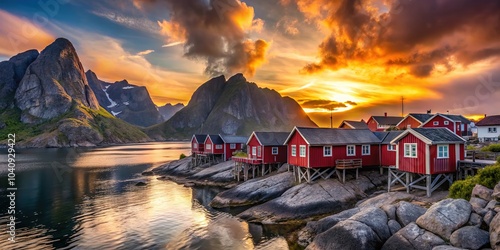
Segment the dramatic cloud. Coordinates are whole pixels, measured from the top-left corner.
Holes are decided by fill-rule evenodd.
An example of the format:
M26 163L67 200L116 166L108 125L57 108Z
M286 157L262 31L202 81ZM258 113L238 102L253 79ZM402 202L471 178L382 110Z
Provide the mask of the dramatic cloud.
M301 106L306 109L314 109L319 110L317 109L330 110L335 110L339 108L347 108L349 104L349 106L353 106L358 105L354 102L350 101L343 102L339 102L331 100L324 100L321 99L317 100L299 100L300 103L301 101Z
M262 19L254 19L254 9L246 4L237 0L187 0L183 1L173 0L156 1L135 1L135 6L146 11L150 8L165 7L169 10L169 18L158 22L161 29L161 33L167 37L169 44L175 44L183 42L185 51L185 56L190 59L206 61L207 65L205 72L210 75L216 75L226 73L230 74L240 72L250 75L254 74L257 67L265 61L265 56L270 44L262 39L253 40L248 36L252 32L259 32L263 29L264 23Z
M498 57L500 53L500 2L495 0L474 1L462 0L430 0L426 1L398 0L379 1L373 0L343 0L339 1L321 0L296 0L297 6L309 20L315 20L328 30L327 36L319 46L320 61L305 66L303 72L313 73L327 69L336 70L341 68L361 66L383 67L389 70L402 69L396 73L409 74L420 78L430 76L434 73L448 73L459 67L466 67L471 64L485 59Z

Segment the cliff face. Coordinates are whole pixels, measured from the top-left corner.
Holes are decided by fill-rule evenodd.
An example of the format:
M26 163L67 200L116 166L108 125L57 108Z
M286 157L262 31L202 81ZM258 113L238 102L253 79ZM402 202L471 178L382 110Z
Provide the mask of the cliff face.
M162 116L164 121L165 121L169 120L172 116L183 108L184 108L184 105L180 103L173 105L169 103L165 104L165 105L158 108L160 113Z
M289 131L295 126L301 126L316 127L316 123L312 122L296 101L288 97L283 97L276 91L265 88L260 88L254 83L249 83L242 74L237 74L226 81L223 76L212 79L202 85L196 90L187 106L178 112L169 120L165 123L150 128L146 131L156 138L188 138L194 133L213 133L248 135L254 130L265 131Z
M145 127L160 123L164 120L158 109L152 100L146 87L129 84L126 80L110 83L99 80L95 73L89 70L86 73L89 84L95 94L100 105L115 116L132 124Z

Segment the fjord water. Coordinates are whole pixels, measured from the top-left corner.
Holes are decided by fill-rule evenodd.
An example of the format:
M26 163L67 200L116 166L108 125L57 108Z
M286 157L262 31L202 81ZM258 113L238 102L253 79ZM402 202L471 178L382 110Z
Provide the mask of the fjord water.
M189 154L189 143L150 143L87 149L18 149L16 156L16 213L17 211L16 244L9 243L7 231L8 215L6 156L5 152L1 153L0 187L0 249L251 249L255 248L268 249L289 249L284 238L266 235L260 226L246 223L227 213L216 211L206 206L218 191L210 188L187 188L169 181L158 180L155 176L141 176L142 172L178 158L181 153ZM140 187L134 185L140 181L146 182L148 186Z

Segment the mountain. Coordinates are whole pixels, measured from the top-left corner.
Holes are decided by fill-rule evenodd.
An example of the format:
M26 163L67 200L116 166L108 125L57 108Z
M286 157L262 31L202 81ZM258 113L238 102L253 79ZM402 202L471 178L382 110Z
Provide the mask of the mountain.
M159 107L158 106L159 111L162 116L164 121L166 121L170 119L173 115L183 108L184 108L184 104L180 103L173 105L169 103L168 103L163 106Z
M16 146L43 147L90 146L115 143L138 142L150 140L146 134L136 127L114 117L100 106L94 93L88 84L83 68L76 51L71 42L63 38L59 38L39 53L35 50L30 50L12 57L9 61L0 63L0 110L0 138L7 138L7 134L16 133Z
M317 126L307 115L296 101L289 97L283 97L276 91L266 88L260 88L254 83L247 82L246 78L241 74L237 74L226 81L224 75L214 78L201 85L193 94L187 106L182 109L166 122L149 128L145 131L153 138L160 139L187 139L194 133L217 133L235 135L249 135L253 130L264 131L289 131L295 126L304 126L313 127Z
M99 80L96 74L89 69L85 74L91 88L95 94L100 105L113 115L132 124L145 127L160 123L164 120L158 109L152 100L146 87L129 84L126 80L110 83Z

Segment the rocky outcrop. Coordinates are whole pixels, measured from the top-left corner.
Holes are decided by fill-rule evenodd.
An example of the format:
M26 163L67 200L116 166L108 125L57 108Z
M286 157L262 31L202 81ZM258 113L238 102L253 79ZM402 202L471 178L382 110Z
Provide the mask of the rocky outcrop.
M35 61L39 55L39 53L37 50L33 49L34 50L29 50L18 54L9 59L9 63L10 61L14 66L14 79L18 84L22 80L29 65Z
M500 213L497 213L495 217L492 220L489 227L490 240L490 244L493 249L500 249Z
M467 226L459 229L453 232L450 237L450 242L453 246L463 248L476 250L485 247L489 246L489 232L482 230L477 227L471 226Z
M83 68L80 62L77 54L71 42L63 38L59 38L54 42L43 50L34 62L29 65L24 76L21 81L15 95L16 104L23 112L21 119L24 123L36 123L57 117L69 111L74 102L89 108L97 110L99 107L96 97L88 85Z
M386 241L381 250L403 250L401 249L410 250L429 250L433 249L433 247L445 244L445 241L438 236L432 233L421 228L416 224L412 222L400 230Z
M250 205L259 204L280 196L280 195L293 186L295 181L294 178L293 173L287 172L282 173L262 178L249 180L233 188L220 193L213 199L209 206L216 208L233 207Z
M113 83L109 83L99 80L96 74L89 70L86 73L87 78L90 86L96 95L100 105L113 115L132 124L145 127L157 124L163 121L163 119L158 109L152 100L146 87L129 84L126 80L120 81Z
M417 205L405 201L401 201L398 206L396 210L397 221L401 224L400 225L404 227L413 222L416 222L417 219L426 212L426 209Z
M445 199L431 206L424 215L418 218L416 222L420 227L429 231L449 241L452 232L466 224L469 220L472 210L471 204L465 200L461 199Z
M158 107L159 111L162 116L164 121L166 121L168 120L179 111L183 108L184 108L184 104L180 103L173 105L169 103L168 103L163 106Z

